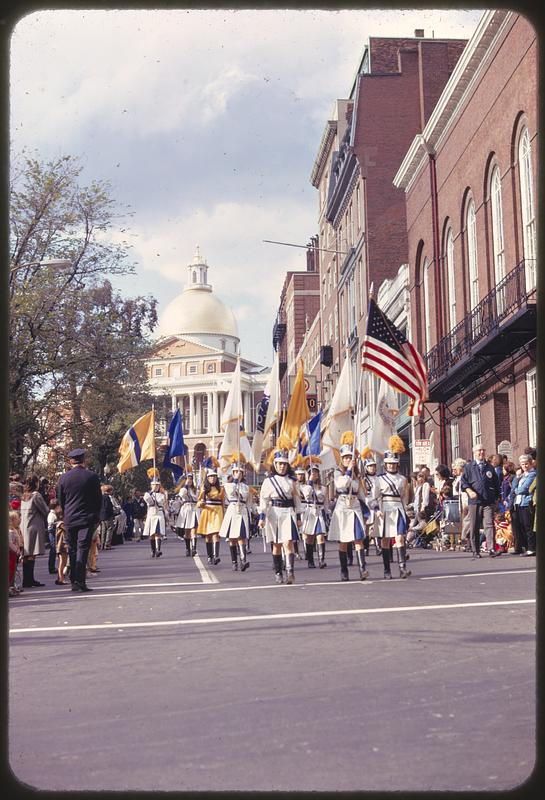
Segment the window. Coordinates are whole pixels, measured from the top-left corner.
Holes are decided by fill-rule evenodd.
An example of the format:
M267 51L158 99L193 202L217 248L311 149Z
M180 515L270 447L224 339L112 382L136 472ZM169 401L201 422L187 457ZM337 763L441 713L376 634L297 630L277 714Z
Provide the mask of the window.
M472 199L468 202L467 215L467 244L470 290L470 297L471 311L476 308L479 302L478 268L477 257L477 242L475 205ZM473 335L477 336L480 328L480 324L475 313L472 317L472 327Z
M208 373L215 372L216 370L216 364L214 363L208 363L206 369L206 370Z
M480 404L471 407L471 422L472 442L473 446L482 443L481 432L481 423Z
M431 348L431 320L430 307L429 284L429 275L430 263L427 258L424 260L423 273L424 310L425 332L425 342L426 352L429 352Z
M499 167L496 165L493 170L491 178L491 205L492 227L493 251L495 278L496 286L502 281L505 276L505 254L501 190L501 179ZM497 307L497 313L502 314L505 308L505 287L503 287L496 293Z
M452 331L456 325L456 282L454 256L454 239L452 229L449 229L447 235L446 257L448 296L448 301L449 321L450 331Z
M358 182L356 189L356 207L355 211L356 215L356 229L359 233L361 227L360 198L360 187Z
M459 428L458 419L450 421L451 445L452 461L460 457L459 434Z
M335 337L336 337L338 329L338 314L337 305L335 305L334 310L334 327Z
M535 368L526 373L528 417L528 443L530 447L536 447L537 441L537 393L536 370Z
M348 329L347 333L349 337L355 326L355 309L354 286L354 276L352 275L348 282L348 312L347 316L348 320Z
M193 283L197 283L197 272L195 271L193 271L192 275Z
M329 319L329 339L331 343L333 340L333 330L332 321L332 317L330 314Z
M221 350L225 350L226 348L226 341L225 339L221 339L220 343L221 347Z
M198 369L196 364L190 364L188 367L188 374L196 374Z
M157 377L159 377L163 375L163 368L161 367L155 367L154 370L154 375Z
M531 145L528 129L525 127L520 137L518 151L520 188L523 232L523 247L526 266L526 290L529 291L536 287L536 232L535 211L533 193L533 179Z

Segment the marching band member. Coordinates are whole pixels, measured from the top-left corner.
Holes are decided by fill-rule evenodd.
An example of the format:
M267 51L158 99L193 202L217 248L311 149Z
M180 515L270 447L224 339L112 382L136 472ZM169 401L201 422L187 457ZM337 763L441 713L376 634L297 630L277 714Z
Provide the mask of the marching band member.
M166 519L168 499L166 494L163 490L159 478L159 470L152 468L147 472L150 477L151 491L144 494L144 500L148 507L143 536L149 536L151 549L153 558L162 556L161 547L161 542L166 533Z
M407 578L412 572L406 568L406 555L405 538L408 528L408 520L405 507L408 501L409 491L407 479L398 472L399 466L399 453L404 452L404 445L399 436L391 436L389 442L389 448L384 455L385 472L379 475L375 483L376 492L375 496L379 509L377 513L379 533L381 537L381 544L384 567L384 578L391 579L390 564L391 560L391 546L394 539L399 553L399 570L401 578Z
M209 564L217 565L220 561L219 552L220 543L219 534L224 514L225 492L224 487L220 486L217 471L219 463L215 457L211 456L206 461L206 475L197 500L197 508L202 509L196 533L204 535Z
M191 469L188 465L184 483L179 490L179 496L181 503L181 507L176 522L177 529L181 529L186 547L186 557L197 556L197 547L196 530L198 525L197 502L198 497L197 490L194 484L194 477Z
M294 570L295 556L293 544L298 540L298 528L301 524L301 507L300 496L293 472L290 466L287 449L278 449L272 453L273 460L270 474L264 481L261 488L259 507L259 528L264 529L265 541L272 544L273 561L276 583L283 583L282 548L286 552L287 584L294 584Z
M329 541L339 541L339 559L341 566L341 581L349 581L347 550L347 544L354 541L361 580L365 580L369 576L366 567L364 548L365 520L369 512L365 499L365 493L356 462L358 455L353 446L354 436L351 431L347 431L342 434L340 452L341 466L335 473L335 479L336 501L329 529Z
M303 490L306 484L306 470L303 464L303 459L299 453L291 463L297 483L297 487L299 491L299 497L304 510L305 506L304 499L304 492ZM302 560L302 557L299 552L299 544L298 541L293 543L295 555L298 560ZM306 540L304 540L305 548L305 556L308 561L308 552L306 546ZM311 566L310 561L307 566ZM314 566L314 561L311 565Z
M247 559L247 546L250 530L250 520L248 507L249 499L249 488L244 479L244 470L246 459L241 453L234 453L231 459L233 465L231 469L232 481L225 484L223 488L228 505L218 535L228 539L230 548L233 570L238 570L238 550L240 553L241 571L245 571L250 565Z
M377 478L377 464L373 452L368 446L362 449L361 457L363 460L363 483L366 500L370 513L365 522L366 526L366 534L365 553L368 557L369 549L370 539L373 538L377 555L381 552L378 544L377 521L376 510L373 508L375 496L375 485Z
M305 542L308 566L314 569L314 542L318 543L318 551L319 569L326 568L325 555L325 535L327 531L327 524L324 512L325 493L321 483L319 466L315 457L308 471L309 482L300 487L304 509L301 528ZM310 457L306 457L305 461L310 462Z

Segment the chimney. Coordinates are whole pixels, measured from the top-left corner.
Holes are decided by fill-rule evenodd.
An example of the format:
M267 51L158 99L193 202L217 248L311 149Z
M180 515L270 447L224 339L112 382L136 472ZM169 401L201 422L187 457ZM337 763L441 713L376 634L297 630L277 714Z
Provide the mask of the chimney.
M424 38L425 33L424 30L425 29L415 29L414 34L415 37L418 38Z

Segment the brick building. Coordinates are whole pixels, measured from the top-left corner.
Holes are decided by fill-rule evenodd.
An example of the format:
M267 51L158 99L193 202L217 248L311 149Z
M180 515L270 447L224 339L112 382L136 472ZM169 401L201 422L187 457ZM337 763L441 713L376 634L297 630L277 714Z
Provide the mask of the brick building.
M352 363L353 385L358 386L360 375L359 356L366 323L369 286L374 283L375 296L383 281L397 281L399 266L408 262L408 249L405 198L402 189L393 185L392 180L413 138L425 125L466 44L466 40L426 39L423 31L416 31L414 38L370 38L358 68L349 98L336 101L331 119L327 121L311 175L311 182L318 191L319 203L318 228L318 247L321 296L320 313L321 318L322 364L313 366L319 376L321 406L325 408L331 398L347 349ZM370 373L364 373L362 435L366 438L373 421L377 382ZM308 347L314 346L314 339L309 336Z
M417 435L423 439L433 431L440 461L448 464L455 456L470 457L473 443L482 442L489 452L501 450L515 457L528 445L536 444L536 236L537 46L535 30L523 16L509 10L493 10L485 12L420 135L415 137L395 177L394 186L404 190L406 199L412 328L416 346L426 355L429 373L430 399Z
M275 350L279 352L279 371L282 403L286 404L289 394L289 378L297 373L297 358L307 332L315 320L320 308L319 274L316 270L316 260L311 249L307 254L307 271L287 271L281 294L279 307L273 330L273 345Z

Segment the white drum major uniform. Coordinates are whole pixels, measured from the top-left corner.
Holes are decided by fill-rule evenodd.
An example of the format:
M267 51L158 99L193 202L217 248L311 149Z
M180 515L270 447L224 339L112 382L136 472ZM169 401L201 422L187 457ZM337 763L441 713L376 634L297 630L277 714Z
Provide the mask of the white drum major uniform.
M197 507L198 492L194 484L194 479L192 471L188 471L185 477L185 481L178 494L181 504L176 523L176 528L182 530L186 548L186 556L197 556L197 548L196 529L198 525L199 518Z
M244 481L244 462L240 453L232 465L232 473L233 481L224 484L225 497L227 504L225 515L219 533L220 537L226 538L229 543L233 570L238 570L238 553L240 552L241 571L245 571L250 565L247 559L247 546L250 530L250 521L248 505L250 493L248 485Z
M392 579L390 567L392 541L395 541L399 556L399 569L401 578L407 578L412 572L406 568L406 553L405 538L408 528L408 517L405 509L408 501L409 492L407 479L398 472L399 464L399 455L391 450L384 453L385 472L378 476L375 485L375 498L378 505L378 526L384 566L384 578Z
M324 511L325 497L324 489L321 484L319 466L315 464L308 470L309 481L299 487L302 498L303 512L301 528L305 542L307 560L309 567L314 568L314 545L316 540L318 547L318 555L319 565L321 569L326 567L325 556L325 536L327 532L327 522Z
M158 478L151 478L151 491L144 493L144 500L148 507L143 536L149 536L152 553L152 557L159 557L162 555L161 548L161 543L166 533L166 516L168 512L168 499L166 494L162 489L160 482Z
M364 549L365 527L365 519L369 512L366 502L366 498L362 482L359 475L356 462L357 454L353 446L353 435L349 432L345 432L341 438L342 445L340 449L341 465L339 469L335 471L335 481L336 501L329 528L328 540L339 542L339 559L341 566L341 581L349 581L347 549L349 543L354 541L361 580L365 580L369 576L366 567Z
M274 452L270 475L264 480L261 488L259 506L259 527L263 529L266 542L272 544L274 570L276 583L283 583L282 549L286 551L287 583L294 583L294 568L295 556L293 544L299 539L298 529L302 511L299 492L289 462L287 450L278 450Z

